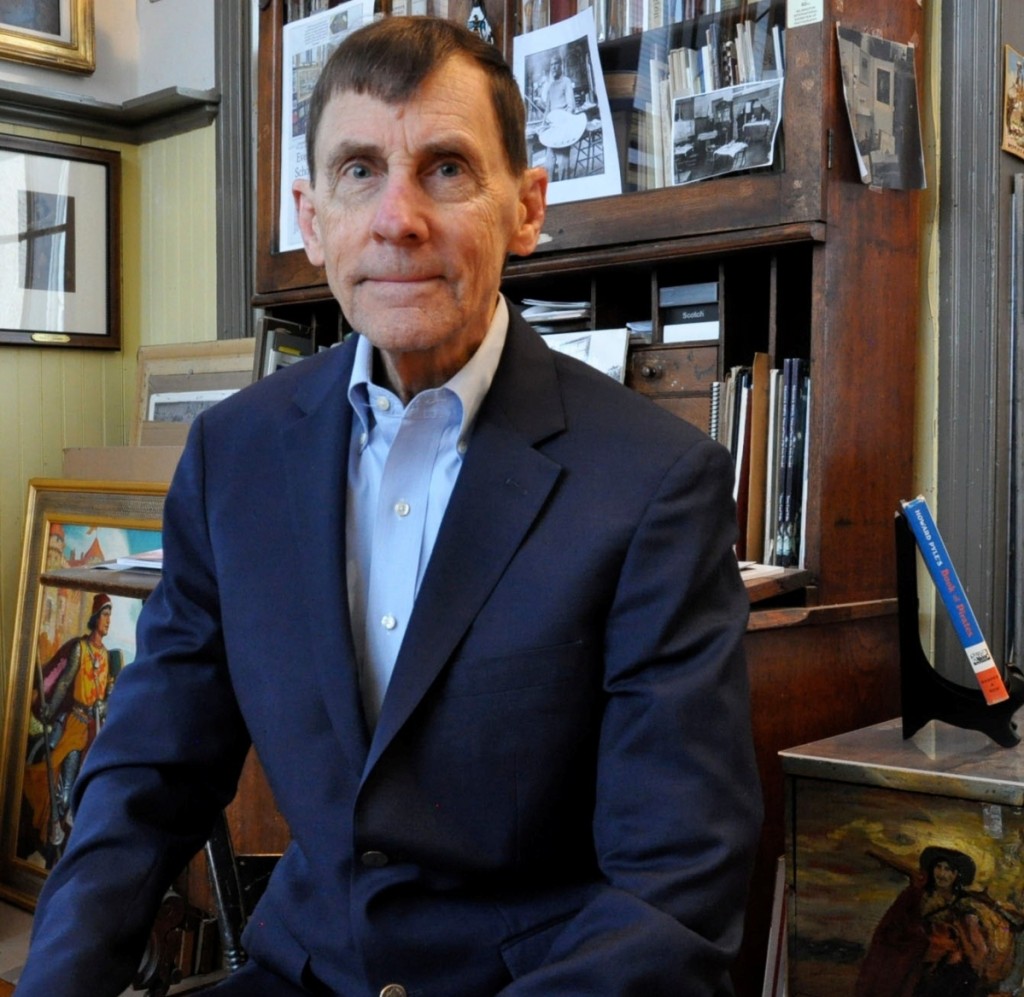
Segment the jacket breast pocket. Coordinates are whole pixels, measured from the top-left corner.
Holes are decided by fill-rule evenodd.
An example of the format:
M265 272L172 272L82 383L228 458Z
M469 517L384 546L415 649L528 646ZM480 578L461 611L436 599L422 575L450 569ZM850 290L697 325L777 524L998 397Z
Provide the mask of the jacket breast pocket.
M454 662L442 686L442 696L459 698L473 696L543 697L568 692L571 697L573 688L582 692L600 684L599 661L589 654L583 641L521 650L499 656L476 658L461 657Z

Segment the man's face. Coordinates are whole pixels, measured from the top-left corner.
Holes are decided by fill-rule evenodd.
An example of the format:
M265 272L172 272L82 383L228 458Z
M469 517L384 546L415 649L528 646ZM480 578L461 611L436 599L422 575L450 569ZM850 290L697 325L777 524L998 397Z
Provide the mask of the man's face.
M935 865L933 869L933 877L936 884L939 888L950 889L954 886L957 878L957 872L953 869L951 865L944 860L939 860Z
M112 612L111 607L107 606L102 609L97 620L97 633L102 637L107 636L109 632Z
M552 61L552 74L555 79L562 77L563 68L563 64L561 59L557 58Z
M311 263L325 268L328 282L351 325L369 338L400 371L410 365L454 372L470 357L484 337L492 317L506 253L532 253L544 218L544 171L531 169L520 179L508 168L485 72L465 57L455 56L433 72L407 104L388 105L372 97L348 92L337 94L326 104L316 140L316 188L301 180L295 186L300 227Z

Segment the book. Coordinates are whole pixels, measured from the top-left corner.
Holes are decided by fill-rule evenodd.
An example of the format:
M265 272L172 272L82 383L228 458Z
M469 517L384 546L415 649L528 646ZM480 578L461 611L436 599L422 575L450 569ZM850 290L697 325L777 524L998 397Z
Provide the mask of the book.
M777 531L774 563L789 567L797 566L801 559L800 542L806 424L807 396L807 361L800 358L788 358L783 361L783 375L782 432L778 478L779 496L777 514Z
M118 570L130 568L153 570L161 570L163 565L163 553L161 548L129 555L118 556L115 560L101 563L95 566L110 570Z
M779 459L782 395L781 386L782 371L774 367L769 373L769 417L765 482L765 530L763 556L764 563L773 565L777 531L777 512L778 498L777 475Z
M752 366L750 408L749 468L749 491L746 522L739 525L746 531L746 550L749 556L755 558L760 557L764 549L766 464L768 449L769 398L769 376L770 361L767 353L759 352L754 355Z
M903 514L914 536L927 569L940 596L987 704L992 705L1007 700L1009 696L1000 671L994 660L925 498L919 495L916 499L901 501Z
M735 549L738 558L743 559L747 557L746 531L750 494L751 395L751 371L746 367L737 387L738 423L736 432L734 453L735 471L733 496L736 506L738 529L738 537Z

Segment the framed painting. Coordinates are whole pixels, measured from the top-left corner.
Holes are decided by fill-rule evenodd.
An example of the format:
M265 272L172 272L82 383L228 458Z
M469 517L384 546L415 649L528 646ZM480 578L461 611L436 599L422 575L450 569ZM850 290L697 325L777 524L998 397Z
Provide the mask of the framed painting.
M115 571L69 572L161 547L163 506L167 485L34 479L30 482L12 656L7 677L0 769L0 895L31 910L46 877L60 857L70 829L68 807L75 778L105 717L109 698L116 693L117 677L135 658L135 627L143 598L120 593ZM66 581L69 574L87 579L81 583Z
M121 343L120 152L11 136L0 136L0 343L118 349Z
M908 790L914 775L894 764L889 768L890 788L811 778L797 778L792 796L795 903L790 915L787 993L794 997L899 997L903 995L997 995L1017 992L1024 955L1024 913L1020 851L1024 835L1024 813L1019 806ZM969 783L965 764L950 771L950 789Z
M95 37L93 0L0 0L0 58L31 64L51 69L80 73L92 73L95 68L94 41Z
M245 338L177 344L165 344L141 347L138 353L136 406L129 441L133 445L173 442L159 436L155 431L168 426L180 430L180 440L176 436L173 441L183 443L188 427L198 413L253 382L254 338Z
M1008 45L1004 45L1004 61L1003 116L1001 149L1020 158L1024 158L1024 56Z

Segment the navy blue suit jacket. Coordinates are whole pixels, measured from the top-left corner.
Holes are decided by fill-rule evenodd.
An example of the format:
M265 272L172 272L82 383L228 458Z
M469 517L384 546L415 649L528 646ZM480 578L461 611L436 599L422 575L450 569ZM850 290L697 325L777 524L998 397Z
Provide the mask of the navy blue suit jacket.
M116 995L130 978L164 887L203 842L214 813L229 802L251 740L294 838L243 937L250 956L294 982L310 972L336 993L357 997L397 981L418 997L704 996L728 992L727 965L738 946L760 815L741 642L748 609L732 549L736 533L730 457L704 434L574 360L555 354L515 315L496 376L482 407L373 735L363 719L353 655L345 577L345 473L352 415L346 399L352 342L273 375L211 409L195 423L165 504L165 574L142 614L137 660L125 670L77 788L79 810L68 850L46 883L19 997Z

